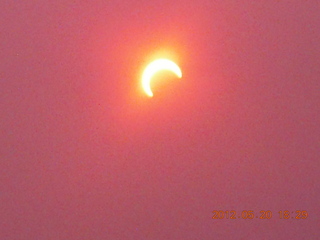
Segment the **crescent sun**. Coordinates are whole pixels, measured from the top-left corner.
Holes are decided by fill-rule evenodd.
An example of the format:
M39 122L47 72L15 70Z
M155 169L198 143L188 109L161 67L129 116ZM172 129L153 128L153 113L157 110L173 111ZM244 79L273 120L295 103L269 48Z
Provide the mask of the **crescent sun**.
M182 74L181 70L177 64L170 60L166 59L157 59L149 64L145 69L142 76L142 85L143 89L145 92L149 97L153 97L153 93L151 89L150 84L152 77L158 72L163 70L167 70L173 72L178 78L182 78Z

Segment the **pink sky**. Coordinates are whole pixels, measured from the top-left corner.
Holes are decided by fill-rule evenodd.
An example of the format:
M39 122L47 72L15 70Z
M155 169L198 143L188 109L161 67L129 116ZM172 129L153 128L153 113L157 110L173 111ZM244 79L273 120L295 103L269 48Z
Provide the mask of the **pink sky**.
M262 239L317 239L320 235L319 207L320 193L319 183L320 177L320 5L318 1L276 1L272 0L252 1L154 1L58 1L2 1L0 11L0 240L68 239L72 240L105 239L115 240L240 239L251 240ZM177 62L183 71L183 79L177 80L169 74L154 89L154 99L146 98L139 87L139 77L143 67L158 51L167 51ZM261 210L273 212L272 219L212 219L214 210L237 211L237 217L245 210L252 210L258 217ZM309 214L307 219L279 219L279 211L307 210Z

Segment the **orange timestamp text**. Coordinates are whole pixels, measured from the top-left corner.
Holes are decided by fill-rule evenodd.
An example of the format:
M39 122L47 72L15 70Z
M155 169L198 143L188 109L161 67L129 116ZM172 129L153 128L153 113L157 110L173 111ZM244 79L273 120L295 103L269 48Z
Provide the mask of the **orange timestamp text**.
M275 217L279 219L307 219L309 213L305 210L297 210L293 211L285 210L281 210L273 214L273 212L269 210L263 210L259 211L247 210L240 211L230 210L222 211L224 210L216 210L212 211L213 214L212 219L271 219Z

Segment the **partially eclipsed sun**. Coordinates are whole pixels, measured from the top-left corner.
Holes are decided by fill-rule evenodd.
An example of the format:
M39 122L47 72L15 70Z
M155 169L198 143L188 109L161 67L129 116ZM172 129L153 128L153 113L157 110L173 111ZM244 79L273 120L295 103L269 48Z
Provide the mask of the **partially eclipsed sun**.
M178 78L182 78L182 74L181 70L177 64L170 60L166 59L157 59L149 64L145 69L142 76L142 85L143 89L145 92L149 97L153 97L153 93L151 89L150 84L152 77L158 72L163 70L167 70L173 72Z

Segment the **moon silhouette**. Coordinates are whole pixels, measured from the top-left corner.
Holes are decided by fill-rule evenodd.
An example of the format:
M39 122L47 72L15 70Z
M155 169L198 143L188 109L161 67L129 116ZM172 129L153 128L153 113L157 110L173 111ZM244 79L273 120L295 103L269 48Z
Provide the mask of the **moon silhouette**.
M150 81L151 83L152 78L157 72L165 70L173 72L178 78L182 78L182 74L181 70L177 64L170 60L166 59L157 59L150 63L145 69L142 76L142 85L143 89L145 92L149 97L153 97L153 93L150 86Z

